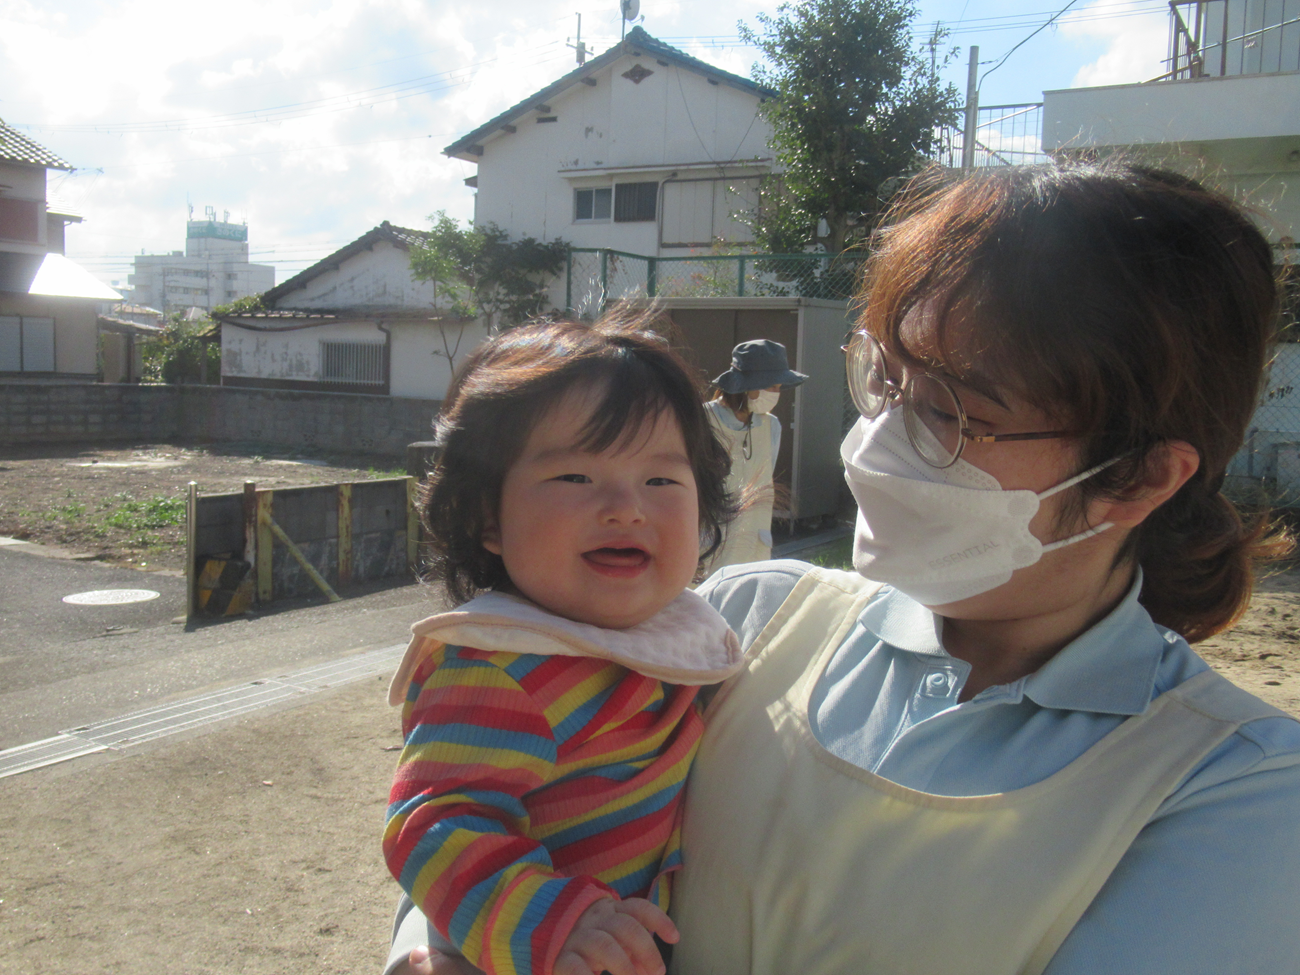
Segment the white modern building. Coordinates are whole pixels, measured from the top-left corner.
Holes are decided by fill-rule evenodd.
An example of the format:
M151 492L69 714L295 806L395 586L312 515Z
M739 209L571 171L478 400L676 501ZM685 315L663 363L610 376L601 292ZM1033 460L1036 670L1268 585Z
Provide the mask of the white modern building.
M168 312L196 308L207 311L240 298L260 294L274 287L275 271L273 266L249 263L248 226L229 222L228 212L218 221L214 208L208 206L204 219L187 221L186 249L166 255L139 255L134 258L134 270L127 280L133 286L130 299L134 304L152 307Z
M1300 231L1300 19L1297 5L1261 0L1194 0L1171 4L1169 72L1151 82L1044 92L1042 142L1044 151L1054 154L1125 152L1128 156L1184 171L1227 192L1257 211L1262 231L1281 249L1291 250Z

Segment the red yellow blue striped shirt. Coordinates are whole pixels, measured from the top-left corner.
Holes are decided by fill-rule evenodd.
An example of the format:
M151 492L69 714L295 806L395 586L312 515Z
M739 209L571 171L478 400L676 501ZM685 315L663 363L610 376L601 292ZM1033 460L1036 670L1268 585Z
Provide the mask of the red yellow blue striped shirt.
M385 857L393 875L430 920L470 961L491 975L550 975L561 947L584 910L602 897L646 897L667 909L670 873L680 865L680 832L684 783L704 728L695 700L698 688L668 684L594 658L480 651L431 643L431 652L414 672L403 710L404 747L393 783L384 840Z

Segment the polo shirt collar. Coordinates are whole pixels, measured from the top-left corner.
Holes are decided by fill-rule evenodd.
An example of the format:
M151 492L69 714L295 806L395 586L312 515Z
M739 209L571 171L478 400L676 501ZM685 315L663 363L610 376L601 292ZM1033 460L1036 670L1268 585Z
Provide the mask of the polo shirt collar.
M1144 579L1140 567L1127 594L1110 614L1058 652L1046 665L1023 680L1023 694L1041 707L1126 715L1140 714L1151 701L1158 667L1168 644L1164 630L1156 626L1138 600ZM861 613L859 622L882 641L902 651L925 656L951 657L941 646L942 619L899 591L888 588Z

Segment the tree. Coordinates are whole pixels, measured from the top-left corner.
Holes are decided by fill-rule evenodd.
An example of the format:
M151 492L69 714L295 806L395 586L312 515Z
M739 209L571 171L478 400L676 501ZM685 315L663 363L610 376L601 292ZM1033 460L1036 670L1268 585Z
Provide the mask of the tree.
M911 173L932 149L936 128L957 123L961 102L955 86L939 82L938 71L956 52L934 59L944 33L938 29L924 46L914 47L909 31L918 14L915 0L805 0L778 6L776 16L758 15L762 35L741 23L741 38L763 50L770 64L754 66L755 80L779 93L759 109L773 127L773 149L781 171L763 186L753 228L758 240L770 253L797 252L815 244L836 255L870 233L884 210L881 187L892 178Z
M544 243L528 235L512 241L507 232L494 225L464 227L441 211L430 217L432 227L424 243L411 247L410 265L414 278L435 284L435 307L442 296L450 313L464 317L482 317L490 330L519 324L542 313L546 309L548 281L562 270L568 246L562 239Z
M221 374L221 349L219 343L204 340L203 336L212 326L211 320L203 319L188 322L180 311L167 317L162 333L143 344L142 353L144 368L143 378L148 382L176 384L183 383L217 382Z

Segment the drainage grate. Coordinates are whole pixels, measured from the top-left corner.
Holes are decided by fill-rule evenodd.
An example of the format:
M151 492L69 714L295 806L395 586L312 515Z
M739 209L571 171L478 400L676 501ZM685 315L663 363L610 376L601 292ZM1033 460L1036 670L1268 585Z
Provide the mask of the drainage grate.
M300 698L317 691L392 671L405 653L406 644L399 644L362 654L342 658L296 672L138 711L116 718L72 729L52 738L0 751L0 778L109 749L117 750L235 717L294 698Z

